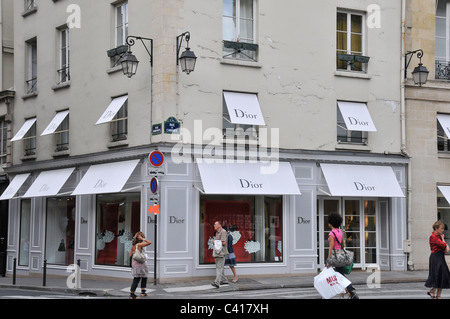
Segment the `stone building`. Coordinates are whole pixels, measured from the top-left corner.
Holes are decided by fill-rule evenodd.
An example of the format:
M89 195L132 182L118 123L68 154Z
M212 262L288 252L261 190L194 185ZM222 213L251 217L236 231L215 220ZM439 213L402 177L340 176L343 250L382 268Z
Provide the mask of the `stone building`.
M402 152L403 128L401 101L401 27L402 7L400 2L341 0L334 2L288 0L285 4L254 0L213 0L206 7L201 0L65 1L15 1L14 20L15 60L14 67L16 99L14 112L13 165L6 170L13 181L1 199L9 201L8 272L12 272L15 260L19 274L39 275L46 260L48 274L65 276L68 265L79 262L83 275L129 277L130 236L140 229L157 244L157 263L152 247L147 249L150 270L160 279L214 275L214 264L211 255L212 222L220 218L228 228L232 226L240 274L277 274L314 273L324 265L328 247L327 215L336 211L343 215L348 247L355 251L355 267L363 269L374 263L387 270L405 270L407 257L403 245L408 235L406 189L409 158ZM182 54L188 45L198 58L194 71L186 75L177 64L177 42ZM125 78L121 65L129 50L140 61L136 76ZM162 167L152 167L148 155L157 149L165 155ZM160 213L157 220L147 210L157 201ZM127 48L127 36L135 36L135 43ZM155 176L160 183L150 184Z

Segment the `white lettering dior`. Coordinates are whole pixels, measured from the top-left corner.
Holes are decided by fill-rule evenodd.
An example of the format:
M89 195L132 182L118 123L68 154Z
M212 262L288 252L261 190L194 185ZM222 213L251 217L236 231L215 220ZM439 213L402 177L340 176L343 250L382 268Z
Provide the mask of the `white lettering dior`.
M350 124L354 125L369 126L370 124L370 123L366 121L362 121L353 117L348 117Z
M245 179L240 179L240 182L241 188L248 188L257 189L261 189L263 188L263 184L261 183L255 183L251 181L249 181Z
M356 190L361 191L375 191L375 186L369 186L359 182L354 182L354 183Z
M94 186L94 188L104 188L106 185L106 183L101 179L99 179Z
M239 109L235 109L235 114L237 118L255 119L257 119L257 114L249 114L246 112Z

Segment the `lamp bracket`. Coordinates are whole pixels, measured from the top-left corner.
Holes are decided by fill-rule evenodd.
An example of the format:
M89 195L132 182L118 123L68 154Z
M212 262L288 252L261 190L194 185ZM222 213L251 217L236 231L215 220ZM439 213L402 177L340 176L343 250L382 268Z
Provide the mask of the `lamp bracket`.
M129 48L130 53L131 51L131 47L135 45L135 40L140 40L150 57L150 64L152 68L153 66L153 39L137 36L133 36L131 35L127 37L126 42ZM150 49L149 49L144 41L148 41L150 44Z
M187 43L187 49L191 49L189 47L190 36L190 32L187 31L187 32L182 33L181 35L177 36L176 41L177 39L177 51L176 64L179 65L179 55L183 39L184 37Z
M421 60L424 54L422 49L417 49L419 50L412 51L408 51L405 55L405 80L407 77L407 69L410 63L413 56L413 55L417 53L417 58L419 58L419 64L421 64ZM409 60L408 58L409 55Z

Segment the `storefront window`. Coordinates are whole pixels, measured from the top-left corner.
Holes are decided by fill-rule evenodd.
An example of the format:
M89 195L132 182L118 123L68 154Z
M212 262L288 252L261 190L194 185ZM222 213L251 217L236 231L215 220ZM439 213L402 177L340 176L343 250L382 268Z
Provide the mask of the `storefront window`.
M62 197L60 198L48 198L47 201L46 226L46 246L45 252L48 264L69 265L74 263L74 251L75 229L75 197Z
M232 226L233 248L238 263L282 262L283 250L282 196L254 196L232 195L205 195L200 197L200 254L199 259L201 264L215 263L212 254L212 239L215 233L213 226L215 221L221 221L223 226L228 229Z
M19 256L19 260L18 264L21 266L29 266L30 239L31 203L31 199L24 199L21 201L20 224L20 231Z
M448 243L446 244L450 244L450 231L448 226L450 225L450 205L449 203L442 193L438 187L437 189L437 220L439 220L443 223L444 223L445 228L444 229L444 240ZM430 228L428 229L431 229L431 225Z
M130 264L129 254L133 235L140 230L140 193L123 193L119 194L97 195L96 222L96 264L106 265L129 266Z

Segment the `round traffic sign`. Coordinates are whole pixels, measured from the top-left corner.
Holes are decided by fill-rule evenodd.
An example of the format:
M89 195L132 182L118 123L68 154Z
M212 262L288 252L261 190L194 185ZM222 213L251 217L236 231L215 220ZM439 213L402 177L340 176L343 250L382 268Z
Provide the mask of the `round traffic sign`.
M164 162L164 156L161 152L157 151L153 151L149 156L149 160L151 165L154 167L161 167Z
M150 183L150 189L153 194L157 193L158 189L159 183L158 179L155 177L153 178L152 179Z

